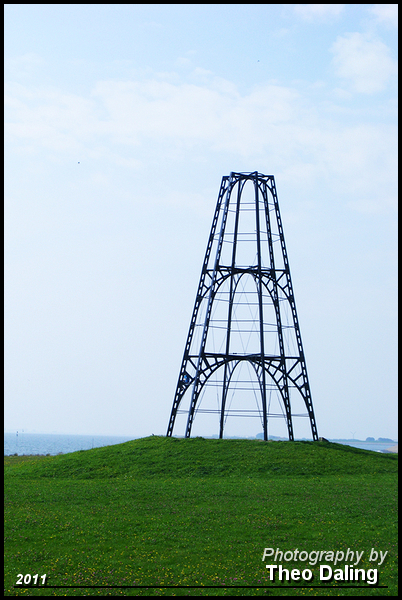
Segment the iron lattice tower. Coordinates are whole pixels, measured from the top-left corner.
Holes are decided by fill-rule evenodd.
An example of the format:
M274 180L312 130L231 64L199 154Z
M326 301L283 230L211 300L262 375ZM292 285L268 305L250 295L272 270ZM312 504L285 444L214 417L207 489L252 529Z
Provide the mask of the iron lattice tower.
M219 419L219 438L223 437L224 428L228 417L258 417L262 423L264 440L268 440L268 419L279 417L285 420L289 440L294 440L293 417L309 417L313 440L317 440L318 436L298 319L274 178L257 172L247 173L232 173L222 180L200 279L167 432L167 436L172 436L178 414L187 415L185 438L190 436L195 416L204 413L216 413ZM213 389L213 406L202 409L203 396L208 387ZM271 410L272 394L276 394L280 411L276 413ZM234 394L240 395L240 408L231 408ZM293 409L297 396L302 412L297 415ZM185 398L189 407L183 408Z

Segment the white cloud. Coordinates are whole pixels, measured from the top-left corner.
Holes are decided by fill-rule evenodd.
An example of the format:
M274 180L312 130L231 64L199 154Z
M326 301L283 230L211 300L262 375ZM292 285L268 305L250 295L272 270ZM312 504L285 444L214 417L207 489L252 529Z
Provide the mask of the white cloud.
M375 4L370 8L370 12L374 15L379 22L387 25L393 27L398 28L398 4Z
M343 10L346 4L294 4L294 10L296 14L305 20L311 21L316 20L321 20L325 19L339 16Z
M333 56L333 65L338 76L350 85L352 90L356 92L370 94L379 92L385 89L392 76L396 73L396 65L391 57L389 48L381 41L364 34L356 32L347 34L343 37L338 37L331 49Z
M155 79L146 81L106 81L98 83L89 98L47 90L30 91L18 84L7 86L7 97L8 115L5 134L17 145L21 143L39 148L43 147L58 152L75 153L86 148L93 152L97 146L119 149L122 154L129 148L135 152L146 142L159 144L169 142L172 149L178 146L185 147L207 144L212 150L229 152L244 157L254 156L273 144L275 139L278 154L287 153L282 141L286 129L297 123L300 112L299 95L294 89L270 84L257 87L250 93L242 96L232 83L218 79L208 84L176 84ZM290 150L295 143L290 141Z
M341 193L348 189L362 198L371 196L372 185L378 185L393 173L395 148L393 148L394 130L383 126L358 123L340 125L338 120L320 112L302 93L293 88L270 84L258 86L248 94L241 95L232 83L219 80L211 85L177 84L154 79L146 81L106 81L98 83L89 98L47 90L28 91L21 85L8 86L9 113L6 125L6 134L16 148L30 149L31 154L43 147L51 151L52 161L58 156L76 156L93 158L101 166L102 160L128 168L140 168L144 162L164 162L174 156L186 160L189 152L208 160L215 156L225 156L242 164L274 164L276 170L286 173L289 168L313 180L321 177L337 182Z
M4 63L5 79L28 81L36 77L39 70L45 68L45 62L43 58L35 53L31 52L14 58L7 58Z
M15 142L19 140L25 144L31 143L33 147L45 147L58 152L75 151L86 141L88 134L93 135L94 123L98 119L93 101L73 94L65 94L56 89L29 89L20 84L13 83L5 85L5 104L7 115L5 129L7 135Z

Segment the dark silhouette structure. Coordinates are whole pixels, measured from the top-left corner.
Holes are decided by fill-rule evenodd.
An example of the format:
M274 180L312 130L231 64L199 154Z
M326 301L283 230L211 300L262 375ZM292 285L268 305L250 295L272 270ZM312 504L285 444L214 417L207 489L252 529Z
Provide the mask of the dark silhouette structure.
M272 418L285 419L289 440L294 440L293 417L309 418L313 440L317 440L318 436L289 267L274 177L256 172L248 173L233 172L222 180L202 270L167 432L167 436L172 436L177 416L181 414L187 415L185 438L190 436L195 417L204 413L217 415L219 426L219 437L222 438L227 419L233 417L257 417L261 421L264 439L268 440L268 421ZM203 409L203 396L208 388L212 391L213 405ZM272 411L273 396L281 409L277 412ZM292 412L294 404L299 405L301 412ZM237 396L237 408L233 408L233 399Z

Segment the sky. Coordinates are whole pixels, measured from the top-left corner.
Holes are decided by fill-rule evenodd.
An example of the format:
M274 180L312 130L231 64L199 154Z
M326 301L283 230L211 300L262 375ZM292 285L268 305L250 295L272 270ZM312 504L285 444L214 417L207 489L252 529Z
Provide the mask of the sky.
M257 171L275 178L318 431L325 438L397 437L397 4L149 4L5 4L5 431L140 436L166 433L197 288L221 180L232 171ZM236 435L246 435L243 421L238 419ZM211 421L209 435L219 433L216 423ZM252 431L247 436L263 431L257 420Z

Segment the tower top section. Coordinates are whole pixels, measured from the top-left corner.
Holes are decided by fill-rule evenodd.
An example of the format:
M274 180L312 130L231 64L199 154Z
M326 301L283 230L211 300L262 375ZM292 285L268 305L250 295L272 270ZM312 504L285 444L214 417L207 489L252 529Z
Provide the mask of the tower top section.
M226 176L226 178L239 179L251 179L255 180L256 176L259 180L274 180L274 176L272 175L267 175L257 172L259 171L256 171L252 172L231 172L229 176Z

